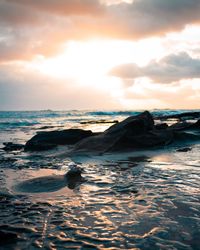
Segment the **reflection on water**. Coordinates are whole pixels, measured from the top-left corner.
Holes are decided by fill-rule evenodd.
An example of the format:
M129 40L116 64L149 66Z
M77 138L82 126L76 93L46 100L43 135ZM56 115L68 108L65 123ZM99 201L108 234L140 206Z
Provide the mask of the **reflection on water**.
M65 187L54 192L29 194L19 193L12 187L18 183L36 177L52 175L61 176L67 170L64 168L51 169L51 165L45 169L2 169L1 176L1 183L2 189L0 207L1 211L0 218L1 223L0 234L9 235L9 242L5 237L0 240L1 246L15 247L17 249L35 249L39 248L46 249L199 249L200 241L199 237L200 231L200 183L200 170L197 166L200 147L196 145L192 150L192 154L173 151L168 153L164 152L158 156L152 154L148 156L144 152L137 156L133 154L122 156L107 155L103 158L83 160L84 176L86 181L73 190ZM45 159L46 164L51 159Z
M133 152L125 154L97 156L92 158L82 156L70 159L62 159L54 157L52 152L39 152L35 154L20 152L6 153L0 149L0 249L4 250L11 249L79 249L85 250L92 249L139 249L143 250L170 249L200 249L200 172L199 145L193 145L191 151L185 152L177 152L178 146L171 149L139 152ZM138 112L92 112L72 111L66 112L41 111L37 112L0 112L0 148L4 142L24 143L38 131L57 130L67 128L78 128L91 129L95 131L103 131L112 124L94 122L101 120L116 120L120 121L127 116ZM68 170L68 165L71 160L81 164L84 171L83 176L87 180L71 189L63 183L62 175ZM40 181L39 192L42 187L44 192L31 193L37 187L25 186L24 192L17 191L16 186L33 178L49 176L58 176L55 182L50 185L44 181ZM175 111L160 111L156 110L154 115L170 114ZM168 124L173 124L176 120L167 120ZM66 153L66 148L58 149ZM86 121L95 121L90 124Z

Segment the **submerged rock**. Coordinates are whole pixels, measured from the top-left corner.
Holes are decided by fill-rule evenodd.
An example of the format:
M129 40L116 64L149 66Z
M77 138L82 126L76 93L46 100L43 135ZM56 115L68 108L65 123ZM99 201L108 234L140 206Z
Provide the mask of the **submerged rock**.
M54 192L66 187L64 186L66 186L71 189L75 188L77 184L81 183L84 180L82 176L81 177L82 169L76 166L74 166L64 175L54 175L46 176L30 179L16 185L14 189L19 192L30 193Z
M105 124L118 123L118 120L108 120L102 119L100 120L95 120L83 121L79 123L81 124Z
M193 111L191 112L185 112L177 114L172 115L168 115L155 117L156 119L160 119L164 120L169 119L181 119L179 120L188 118L192 119L191 118L193 119L200 118L200 112L198 111Z
M187 152L192 150L192 148L190 147L184 147L186 148L182 148L175 150L178 152Z
M200 120L199 120L196 122L191 123L193 122L182 122L176 123L170 126L170 129L177 130L196 130L200 129Z
M6 147L3 147L3 150L8 151L14 151L21 150L25 147L24 146L23 144L17 144L10 142L6 142L2 144Z
M57 146L58 145L71 145L76 143L84 138L88 137L93 135L92 131L88 130L76 129L69 129L67 130L57 131L41 132L36 135L33 137L26 143L25 148L26 151L38 151L51 149Z

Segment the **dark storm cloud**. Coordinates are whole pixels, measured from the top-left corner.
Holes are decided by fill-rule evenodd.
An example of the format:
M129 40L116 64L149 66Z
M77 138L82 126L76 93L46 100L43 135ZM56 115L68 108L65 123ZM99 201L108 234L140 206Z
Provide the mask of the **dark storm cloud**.
M200 78L200 59L192 58L187 53L183 52L182 53L169 55L165 57L158 61L151 61L147 66L143 67L139 67L135 64L131 64L121 65L114 68L110 73L115 76L125 79L134 79L140 77L147 77L151 79L155 82L162 83L170 83L179 81L185 79Z

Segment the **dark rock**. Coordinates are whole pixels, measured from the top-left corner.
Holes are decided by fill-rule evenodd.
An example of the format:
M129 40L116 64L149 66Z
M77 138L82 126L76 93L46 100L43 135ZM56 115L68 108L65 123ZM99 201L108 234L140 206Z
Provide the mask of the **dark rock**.
M92 131L87 131L79 129L71 129L59 131L41 132L36 135L26 143L25 150L35 151L51 149L59 145L75 145L72 150L71 153L91 152L101 154L106 152L123 151L138 149L152 148L154 147L165 146L177 141L200 140L200 136L195 130L200 129L200 119L195 123L183 122L175 124L170 127L165 123L154 125L154 121L152 116L147 110L139 115L131 116L122 121L111 126L104 133L92 133ZM193 129L192 133L187 133L181 130L188 130Z
M116 142L119 138L120 137L119 133L117 136L105 135L103 132L102 134L84 139L75 145L73 152L89 152L94 152L103 153L109 151L109 150Z
M52 149L58 145L72 145L85 138L93 135L92 131L88 130L74 129L69 129L67 130L57 131L41 132L36 135L33 137L26 143L25 148L26 151L36 151Z
M38 129L42 130L45 129L43 130L47 129L51 129L55 127L53 126L43 126Z
M118 151L135 149L147 148L159 146L165 146L173 142L174 138L174 135L172 131L168 130L153 130L155 131L150 131L144 134L132 136L123 136L109 149L112 151Z
M81 176L81 174L83 171L82 169L75 164L65 175L65 177L68 182L67 186L69 187L67 188L73 189L78 185L86 180Z
M103 120L99 120L95 121L97 120L92 121L94 120L88 121L83 121L79 123L82 124L105 124L118 123L118 120L105 120L101 119Z
M140 162L151 162L151 160L148 156L142 155L140 156L132 156L128 158L130 161L139 163Z
M169 128L175 130L186 130L191 128L193 124L188 122L178 122L180 123L176 123L170 126Z
M25 146L25 151L41 151L50 150L56 147L57 146L56 144L52 144L44 142L40 143L34 142L30 142L29 144L29 140Z
M182 122L176 123L170 126L169 128L175 130L179 131L180 130L196 130L200 129L200 120L196 121L198 122Z
M167 145L173 141L173 131L167 130L158 130L154 129L154 122L152 117L150 113L146 111L141 114L136 116L132 116L119 123L112 126L103 133L99 135L87 138L81 141L75 145L73 152L77 152L83 151L90 152L103 153L111 151L122 151L134 149L145 148Z
M192 124L191 128L194 129L200 129L200 118L196 123Z
M108 135L115 134L122 131L127 134L132 135L144 134L145 133L153 129L154 127L154 121L152 115L147 111L135 116L131 116L126 119L123 121L112 126L105 131L106 134Z
M82 174L83 170L75 164L73 164L73 165L70 169L65 175L65 176L68 180L72 178L81 177L81 172Z
M160 130L167 129L168 128L168 124L166 123L160 123L162 124L157 124L155 125L155 129Z
M17 241L18 237L16 233L12 232L9 232L5 230L0 230L0 246L4 246L5 248L5 244L12 243L16 241Z
M77 185L81 184L84 180L85 179L81 176L82 170L82 169L75 164L74 164L68 172L64 175L52 175L39 177L26 180L14 186L14 189L19 192L26 193L33 193L54 192L59 190L67 186L71 189L75 188Z
M7 143L3 143L5 147L3 147L3 150L7 151L11 151L22 150L24 147L24 145L20 144L15 144L11 142L5 142Z
M192 150L192 148L188 147L184 148L182 148L175 150L178 152L187 152Z
M170 119L181 119L185 118L184 119L188 118L192 119L190 118L196 119L194 118L199 118L200 116L200 112L185 112L181 113L172 115L168 115L164 116L154 117L157 119L163 119L161 120Z
M200 135L198 134L197 134L190 132L178 131L174 131L174 141L177 142L181 141L182 142L196 141L200 140Z

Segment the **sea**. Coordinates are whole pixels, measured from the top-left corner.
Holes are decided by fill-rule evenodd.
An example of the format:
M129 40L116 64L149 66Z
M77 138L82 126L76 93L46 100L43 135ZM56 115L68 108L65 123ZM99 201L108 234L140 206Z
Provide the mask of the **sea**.
M65 111L42 110L40 111L0 111L0 249L80 249L84 250L103 249L166 250L185 250L200 249L200 141L181 145L166 146L161 148L119 153L107 153L103 155L92 155L72 156L60 154L66 150L64 145L53 151L31 152L17 151L7 152L3 150L4 143L9 142L24 144L38 132L74 128L89 129L95 132L102 132L117 121L121 121L129 116L140 114L142 110L124 111L69 110ZM83 176L85 181L74 187L63 186L63 177L73 162L83 169ZM152 110L153 117L159 117L186 112L191 112L191 110ZM29 190L20 191L16 188L20 183L32 181L33 185L39 185L43 191L32 192L29 184ZM189 146L189 151L181 152L178 149ZM171 124L177 121L172 119L167 122ZM50 175L52 182L47 182ZM160 118L155 121L160 124Z

